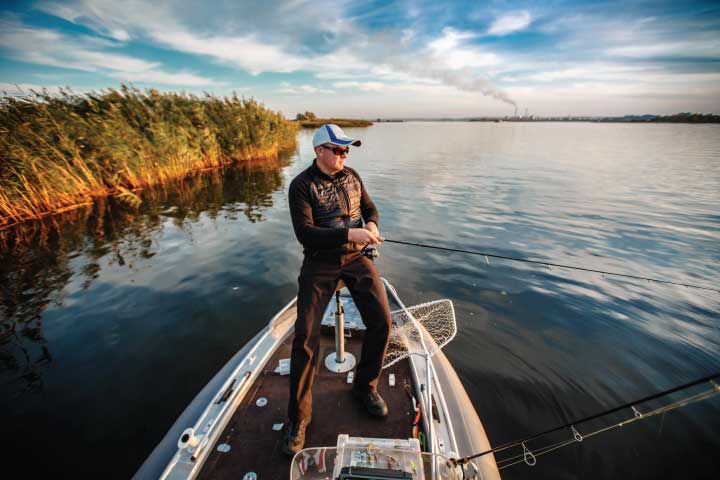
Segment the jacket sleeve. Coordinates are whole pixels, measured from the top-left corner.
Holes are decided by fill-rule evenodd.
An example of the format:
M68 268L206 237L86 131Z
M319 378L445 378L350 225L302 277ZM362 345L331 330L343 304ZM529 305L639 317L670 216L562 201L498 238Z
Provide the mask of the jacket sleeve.
M290 210L294 231L298 240L304 247L311 248L332 248L339 247L348 241L349 228L327 228L315 226L313 220L312 211L312 207L310 203L310 188L309 183L301 177L296 177L290 185L289 194L289 202Z

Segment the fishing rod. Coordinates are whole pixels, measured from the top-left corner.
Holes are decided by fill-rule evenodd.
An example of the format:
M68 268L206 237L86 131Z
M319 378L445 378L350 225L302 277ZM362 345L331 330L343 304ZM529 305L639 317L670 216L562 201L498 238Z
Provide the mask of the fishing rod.
M582 441L604 432L625 426L638 421L662 414L660 429L662 428L665 413L669 412L678 408L705 400L713 396L720 394L720 388L715 387L648 412L642 413L635 411L633 417L597 430L589 433L581 434L573 428L573 438L539 448L535 448L530 452L523 442L523 453L505 459L497 460L498 469L501 470L520 463L525 463L530 466L534 466L537 457L571 444Z
M615 276L633 279L672 285L681 286L720 293L720 289L659 279L601 270L537 260L527 259L469 250L444 247L440 246L409 242L384 238L382 243L393 243L403 245L460 253L483 256L488 260L488 258L494 258L521 262L540 265L557 267Z
M526 463L534 465L534 455L525 447L525 442L565 429L571 429L574 439L568 442L560 442L565 444L581 441L584 437L588 437L616 427L622 426L642 418L646 418L701 400L720 393L720 386L712 380L720 376L720 371L716 373L634 401L619 406L608 410L543 431L518 440L512 441L482 452L454 460L455 464L462 465L472 460L488 454L502 451L517 446L522 446ZM635 406L704 383L709 382L712 386L711 390L671 404L672 408L662 407L646 414L640 413ZM574 427L625 409L631 409L634 417L630 419L583 436ZM561 444L556 444L546 448L539 454L546 453ZM526 461L529 457L533 461Z

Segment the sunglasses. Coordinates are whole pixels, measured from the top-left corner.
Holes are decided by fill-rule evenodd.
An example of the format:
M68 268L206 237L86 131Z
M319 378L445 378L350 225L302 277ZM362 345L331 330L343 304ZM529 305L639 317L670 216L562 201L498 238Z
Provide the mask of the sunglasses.
M324 145L320 145L320 146L333 152L335 155L340 156L344 154L349 154L349 147L342 147L334 146L332 147Z

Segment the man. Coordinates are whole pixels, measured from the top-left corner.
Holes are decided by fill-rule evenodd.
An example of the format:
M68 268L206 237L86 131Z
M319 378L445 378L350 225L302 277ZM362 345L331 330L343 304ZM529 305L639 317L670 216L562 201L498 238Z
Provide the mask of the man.
M379 244L378 212L356 171L344 166L351 145L360 147L361 141L348 137L337 125L325 124L318 129L312 139L316 157L311 166L302 172L292 181L289 191L289 203L293 226L297 238L304 248L304 259L298 279L299 288L295 332L291 354L290 393L288 409L289 422L283 440L283 451L290 456L303 449L306 429L311 420L312 410L312 388L319 361L319 336L322 317L340 279L344 281L352 295L366 328L361 357L356 370L353 395L362 402L370 414L383 417L387 415L387 406L376 390L388 344L391 320L387 296L374 263L360 252L367 244Z

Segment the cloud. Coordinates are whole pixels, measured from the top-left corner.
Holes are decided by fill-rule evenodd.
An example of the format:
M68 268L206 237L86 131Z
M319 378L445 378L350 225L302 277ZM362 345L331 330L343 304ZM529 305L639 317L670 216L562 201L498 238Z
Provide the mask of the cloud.
M458 31L449 27L447 27L442 29L442 36L439 37L429 42L428 47L431 51L441 54L452 50L460 46L463 41L477 37L477 34L470 32Z
M417 33L414 29L410 28L407 28L402 30L401 35L401 43L403 46L407 46L411 44L415 39L417 37Z
M550 20L538 27L540 32L563 39L557 42L558 51L571 53L582 51L588 57L625 57L628 62L645 59L664 58L668 59L685 58L720 58L720 23L717 18L707 15L666 17L643 15L637 18L624 14L614 15L577 12Z
M223 83L219 82L187 72L169 72L153 69L135 72L131 71L122 71L110 72L109 75L116 78L130 82L158 83L164 85L173 85L193 87L201 87L219 85L223 85Z
M607 54L613 56L637 58L651 58L662 57L685 58L720 58L720 37L714 37L716 38L691 41L678 41L659 43L651 43L636 45L621 46L608 49Z
M720 88L715 87L711 89L696 89L686 85L683 89L673 88L665 88L658 86L649 86L643 82L622 84L609 84L602 82L577 82L570 85L569 88L557 89L554 91L560 94L570 95L579 97L588 96L592 96L596 98L617 98L622 97L651 98L656 99L676 97L701 99L709 93L720 93Z
M9 51L11 58L25 62L43 65L105 74L123 80L141 82L157 83L165 85L202 86L217 85L216 81L187 72L168 72L159 68L162 64L99 49L103 46L107 46L106 42L83 36L72 38L52 30L28 27L13 21L1 21L0 26L0 44Z
M321 88L317 87L307 84L296 86L288 82L282 82L281 88L276 91L281 93L292 94L334 94L336 91Z
M518 31L526 29L530 24L532 20L531 14L528 11L524 10L515 12L507 13L496 19L489 28L487 33L490 35L503 36Z
M36 9L74 23L80 23L80 21L96 31L119 41L128 41L131 37L128 31L124 28L115 23L104 21L98 21L95 14L103 8L104 0L98 2L85 4L81 10L72 5L61 4L52 2L39 2L34 5ZM136 6L129 3L122 7L132 8ZM148 13L146 9L142 11Z
M428 48L437 62L445 65L452 70L456 70L464 68L470 68L485 67L495 65L499 63L499 57L495 54L484 50L478 47L464 45L464 41L477 37L475 33L457 31L451 28L444 28L442 36L435 39L428 44Z
M196 54L208 55L221 61L233 64L255 75L265 72L286 73L301 70L308 67L308 58L287 54L279 47L261 42L253 35L235 37L215 36L203 36L179 30L172 31L159 30L151 32L151 37L163 45L181 51Z
M717 34L720 23L716 17L670 14L654 11L628 12L599 12L595 9L580 7L557 16L545 15L542 22L538 21L537 32L553 42L554 48L532 49L528 52L515 52L505 56L503 64L494 68L492 79L496 81L521 86L535 86L539 96L558 88L583 92L589 95L587 104L599 105L592 98L604 98L612 92L627 97L628 85L637 85L653 93L654 98L666 93L669 98L684 95L692 88L696 95L705 90L710 101L712 82L717 69L708 59L720 60L720 40ZM578 85L592 85L593 88L578 89ZM521 102L532 102L532 98L524 97ZM517 88L507 88L507 92L518 92ZM596 87L604 84L608 88L604 90Z
M128 38L140 41L150 40L154 44L177 51L204 56L245 70L254 75L266 72L285 73L306 69L308 62L320 52L306 49L308 37L315 37L320 50L334 42L334 37L349 30L344 20L337 16L344 2L291 1L266 0L257 4L245 2L229 2L208 8L203 4L174 0L152 3L135 0L120 2L109 0L72 0L66 3L44 2L37 5L38 9L91 29L106 36L114 32L124 32Z
M531 82L553 82L571 80L598 80L615 81L633 79L637 79L637 77L652 68L640 65L629 65L618 63L577 63L570 67L542 70L516 77L512 81Z
M146 39L165 48L196 55L239 68L252 74L310 72L324 79L359 81L356 77L373 73L375 82L394 75L396 81L417 82L441 82L461 90L476 91L507 102L507 96L492 86L482 70L501 61L496 54L468 43L476 34L446 28L441 35L428 41L411 28L368 31L357 24L362 17L348 17L349 2L320 0L284 2L267 0L261 6L229 3L212 10L174 2L161 3L140 7L133 2L120 4L106 0L97 1L77 0L67 4L43 3L39 8L107 35L122 30L131 38ZM299 87L283 87L289 92L296 92ZM388 44L401 47L388 49Z
M675 83L691 83L714 82L720 81L720 73L716 72L695 73L681 72L668 72L659 66L637 65L630 65L619 63L588 63L586 64L577 64L572 67L553 70L542 71L513 78L505 78L504 81L523 82L547 82L570 81L595 82L626 82L656 84Z
M380 91L384 89L386 85L381 82L376 82L370 81L366 82L350 81L342 81L340 82L336 82L332 85L336 88L349 88L358 89L364 91Z
M484 100L477 92L513 105L518 91L524 107L535 100L525 89L532 89L539 99L545 92L582 91L593 97L608 99L598 85L608 85L607 92L619 93L630 91L625 85L639 85L655 93L710 91L720 57L717 14L692 15L690 10L672 10L644 4L631 9L613 9L595 5L541 5L497 14L492 6L468 13L464 7L420 5L417 17L390 5L360 7L348 0L265 0L261 2L223 2L210 9L201 3L169 0L151 3L134 0L72 0L36 4L37 8L93 30L94 37L46 30L45 35L56 33L59 37L35 41L36 46L21 49L24 60L100 73L116 78L203 85L213 81L198 73L204 64L213 63L255 75L274 73L292 81L274 91L287 94L282 100L291 104L299 95L316 95L313 101L321 105L321 94L337 91L357 102L358 108L370 108L372 98L404 102L411 95L426 106L432 101L455 107L468 101L464 110L507 111L507 107ZM124 54L127 42L133 46L150 45L188 54L191 61L199 65L196 71L170 72L159 62ZM531 29L540 41L529 43L511 33ZM254 91L267 91L260 83L271 77L265 74L254 81ZM53 42L77 48L58 51ZM578 94L572 102L585 102ZM108 59L108 65L101 64L100 57ZM562 105L560 93L554 102Z

